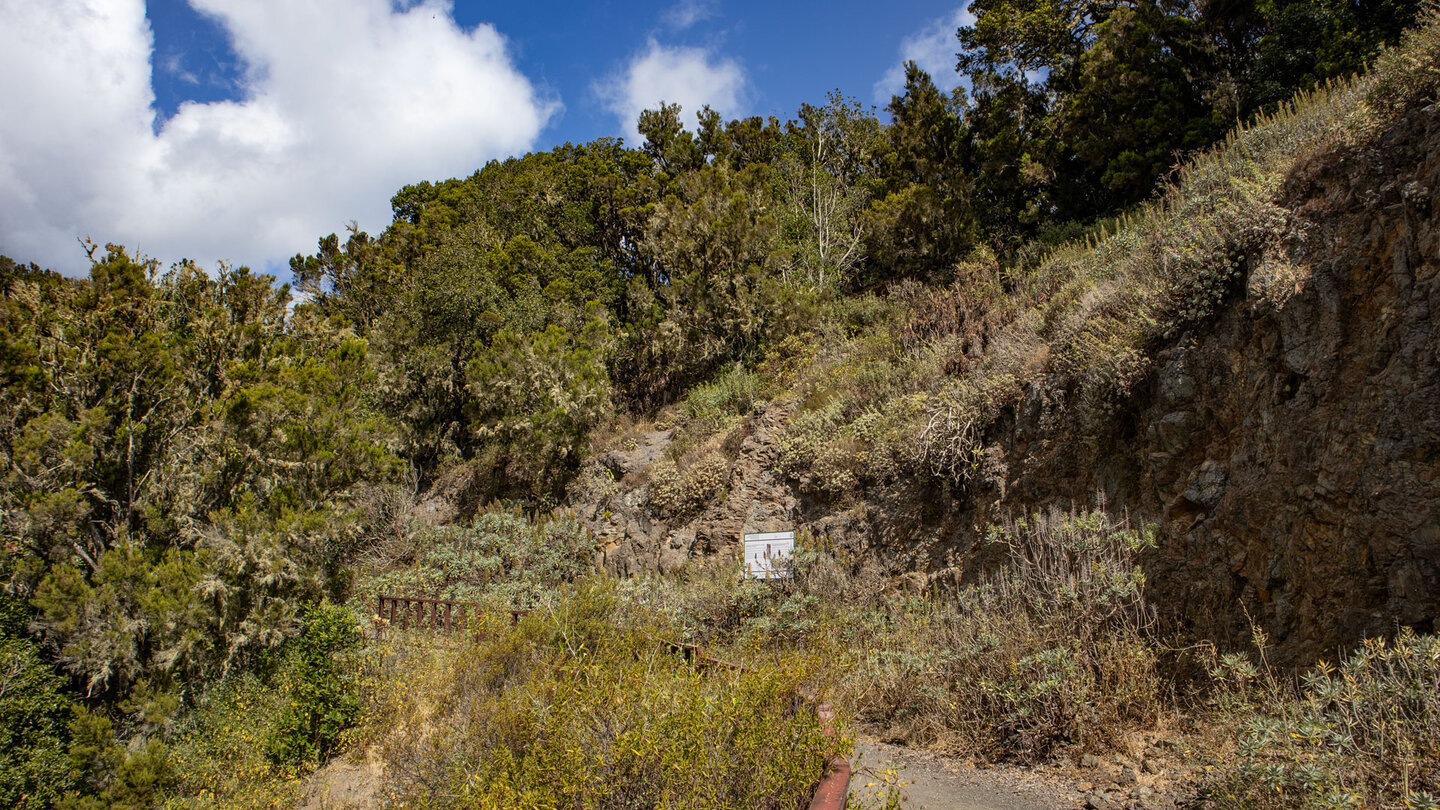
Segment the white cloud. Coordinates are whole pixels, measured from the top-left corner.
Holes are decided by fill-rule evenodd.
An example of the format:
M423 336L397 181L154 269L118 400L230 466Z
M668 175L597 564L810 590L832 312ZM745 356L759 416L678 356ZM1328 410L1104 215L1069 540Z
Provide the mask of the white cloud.
M697 47L663 46L652 38L644 50L635 55L622 73L594 88L608 107L617 117L621 132L627 143L638 147L643 141L636 127L639 114L646 109L656 109L661 102L682 105L682 122L693 130L695 123L695 113L707 104L726 117L739 116L747 87L744 71L734 59L718 57L709 50Z
M715 13L713 0L682 0L666 11L661 16L661 23L675 31L681 31L689 28L699 22L713 17Z
M464 32L452 21L450 0L423 0L398 9L387 0L191 0L193 7L219 20L247 68L241 101L184 104L156 135L152 130L151 37L143 0L0 0L0 109L25 113L0 116L0 253L70 272L85 269L77 236L120 242L167 262L188 256L208 265L221 258L262 267L313 249L318 236L342 229L352 219L374 233L390 222L389 197L405 183L469 174L488 159L529 149L558 104L542 99L510 62L504 39L488 24Z
M935 20L926 27L904 38L899 49L899 59L874 86L875 100L887 104L892 96L903 91L905 81L904 62L913 61L929 74L938 88L947 92L963 83L963 77L955 71L956 55L959 48L955 33L959 27L972 25L976 19L969 9L968 1L947 16Z

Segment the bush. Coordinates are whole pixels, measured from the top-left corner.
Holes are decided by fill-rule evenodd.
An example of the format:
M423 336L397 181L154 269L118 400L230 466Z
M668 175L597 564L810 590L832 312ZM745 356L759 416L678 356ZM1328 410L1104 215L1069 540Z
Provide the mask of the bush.
M736 419L750 414L759 402L764 381L759 375L736 363L729 370L707 383L696 386L689 391L685 404L687 414L693 419L699 420L713 431L725 428Z
M65 683L40 658L33 643L26 640L0 637L0 806L21 810L50 807L73 784L67 747L68 737L67 727L72 709L70 701L62 692Z
M728 484L730 469L730 463L717 448L701 448L695 457L678 462L668 457L661 459L652 465L649 474L648 500L655 512L662 518L681 519L697 514L707 505L722 496Z
M496 507L477 516L470 526L425 527L413 537L415 564L380 573L356 589L357 610L374 611L374 599L379 595L400 595L472 601L493 601L517 608L533 603L540 595L593 569L595 540L574 517L530 519L514 511Z
M918 744L992 760L1041 761L1058 748L1073 746L1097 752L1118 745L1126 730L1154 723L1158 713L1160 688L1155 655L1143 639L1123 634L1099 635L1086 644L1036 620L991 587L967 590L953 607L938 607L892 619L881 642L857 663L852 699L860 716Z
M76 708L69 726L71 764L76 770L82 790L62 798L58 805L65 810L108 810L118 808L133 810L154 806L174 777L166 745L156 737L137 737L127 743L117 737L115 723L107 716L81 706Z
M744 670L698 671L663 643L667 635L657 616L620 597L612 583L585 583L511 630L497 633L457 655L439 657L416 679L428 688L397 691L387 711L398 720L384 750L395 798L412 806L555 807L792 808L803 805L838 743L828 739L815 713L796 709L795 695L805 671L771 664Z
M277 722L284 720L289 699L258 673L249 672L212 686L180 722L170 747L176 782L166 805L167 809L223 807L260 809L294 805L300 782L296 769L290 765L276 765L268 756L269 741Z
M1100 511L1047 512L1005 522L991 530L990 540L1006 552L1007 566L984 583L962 589L954 599L926 598L873 619L868 651L855 663L850 696L860 716L914 742L983 758L1031 762L1046 759L1056 748L1072 746L1098 751L1119 745L1126 730L1153 724L1161 708L1161 686L1136 554L1153 544L1153 530L1136 530Z
M1298 690L1266 663L1264 633L1256 633L1260 664L1236 653L1218 658L1210 670L1218 685L1223 721L1237 731L1236 764L1217 771L1204 787L1206 798L1217 807L1440 807L1440 637L1417 635L1407 629L1391 642L1371 638L1335 666L1322 660L1304 675Z
M338 747L342 733L360 722L363 711L357 676L344 660L358 648L360 636L355 617L347 608L322 604L311 609L305 620L303 633L289 643L280 680L280 693L286 700L265 742L267 756L277 764L297 765L322 762Z
M844 403L838 397L829 399L816 407L801 410L791 420L781 441L777 468L806 491L822 495L839 496L860 494L865 485L883 485L891 483L914 465L913 443L927 403L924 394L891 397L878 403L866 402L866 408L850 419L846 419Z

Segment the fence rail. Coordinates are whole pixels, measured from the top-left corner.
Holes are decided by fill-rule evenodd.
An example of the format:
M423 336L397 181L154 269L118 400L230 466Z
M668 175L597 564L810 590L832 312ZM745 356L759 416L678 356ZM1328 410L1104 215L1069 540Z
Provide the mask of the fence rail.
M378 599L378 614L383 626L407 630L411 628L448 632L464 630L486 608L481 603L427 598L380 595ZM510 610L512 625L517 624L522 617L531 611L525 610Z

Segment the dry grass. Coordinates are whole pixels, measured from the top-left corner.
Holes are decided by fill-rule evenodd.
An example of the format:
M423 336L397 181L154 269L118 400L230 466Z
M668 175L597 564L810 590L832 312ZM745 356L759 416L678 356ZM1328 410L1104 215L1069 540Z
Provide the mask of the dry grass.
M790 393L775 395L798 402L804 445L784 471L816 492L838 493L887 484L885 476L868 474L873 443L855 443L854 422L868 412L890 414L899 405L921 404L906 445L879 448L894 461L883 472L937 477L965 485L986 477L985 436L991 425L1038 381L1070 390L1082 424L1106 418L1149 376L1154 348L1213 316L1227 298L1240 295L1281 308L1311 271L1288 261L1281 244L1289 214L1282 204L1285 182L1298 168L1334 152L1364 144L1411 106L1435 99L1440 83L1440 13L1432 8L1401 44L1382 53L1369 73L1303 93L1279 110L1231 131L1225 142L1186 161L1162 196L1023 267L1002 269L986 254L959 266L954 287L927 291L902 283L883 300L872 297L837 303L808 336L780 347L771 363ZM793 349L804 362L781 358Z

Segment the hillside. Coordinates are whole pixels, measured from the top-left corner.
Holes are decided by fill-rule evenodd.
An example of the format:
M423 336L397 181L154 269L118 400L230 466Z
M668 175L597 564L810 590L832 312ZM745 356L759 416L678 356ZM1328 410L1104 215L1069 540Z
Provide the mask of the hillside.
M804 334L755 369L727 372L654 420L626 426L598 450L566 502L605 543L604 564L614 572L675 569L692 557L736 557L742 533L796 526L915 585L950 588L979 581L996 555L987 552L986 530L1007 515L1102 503L1160 528L1160 547L1144 560L1157 604L1196 637L1244 642L1254 620L1272 634L1286 658L1307 660L1400 625L1431 632L1440 598L1440 550L1432 529L1437 517L1436 349L1437 217L1430 190L1440 187L1440 111L1428 97L1384 89L1386 81L1425 82L1409 62L1383 66L1364 82L1317 92L1192 162L1166 197L1082 246L1063 247L1022 278L1005 278L995 265L975 264L950 288L900 287L883 300L856 302L830 330Z
M912 63L885 120L839 92L788 121L699 113L692 132L672 104L641 114L639 149L609 138L490 163L469 176L402 187L384 232L328 236L291 261L294 288L243 267L160 266L119 246L90 244L91 276L75 280L0 256L0 729L0 804L28 808L315 806L342 773L361 806L796 808L855 751L902 744L955 767L1001 763L1088 807L1440 807L1440 407L1440 12L1405 2L1275 4L1239 21L1220 8L986 2L958 35L972 92L943 93ZM743 533L794 527L801 535L789 578L767 583L740 573ZM865 800L898 806L893 769Z

